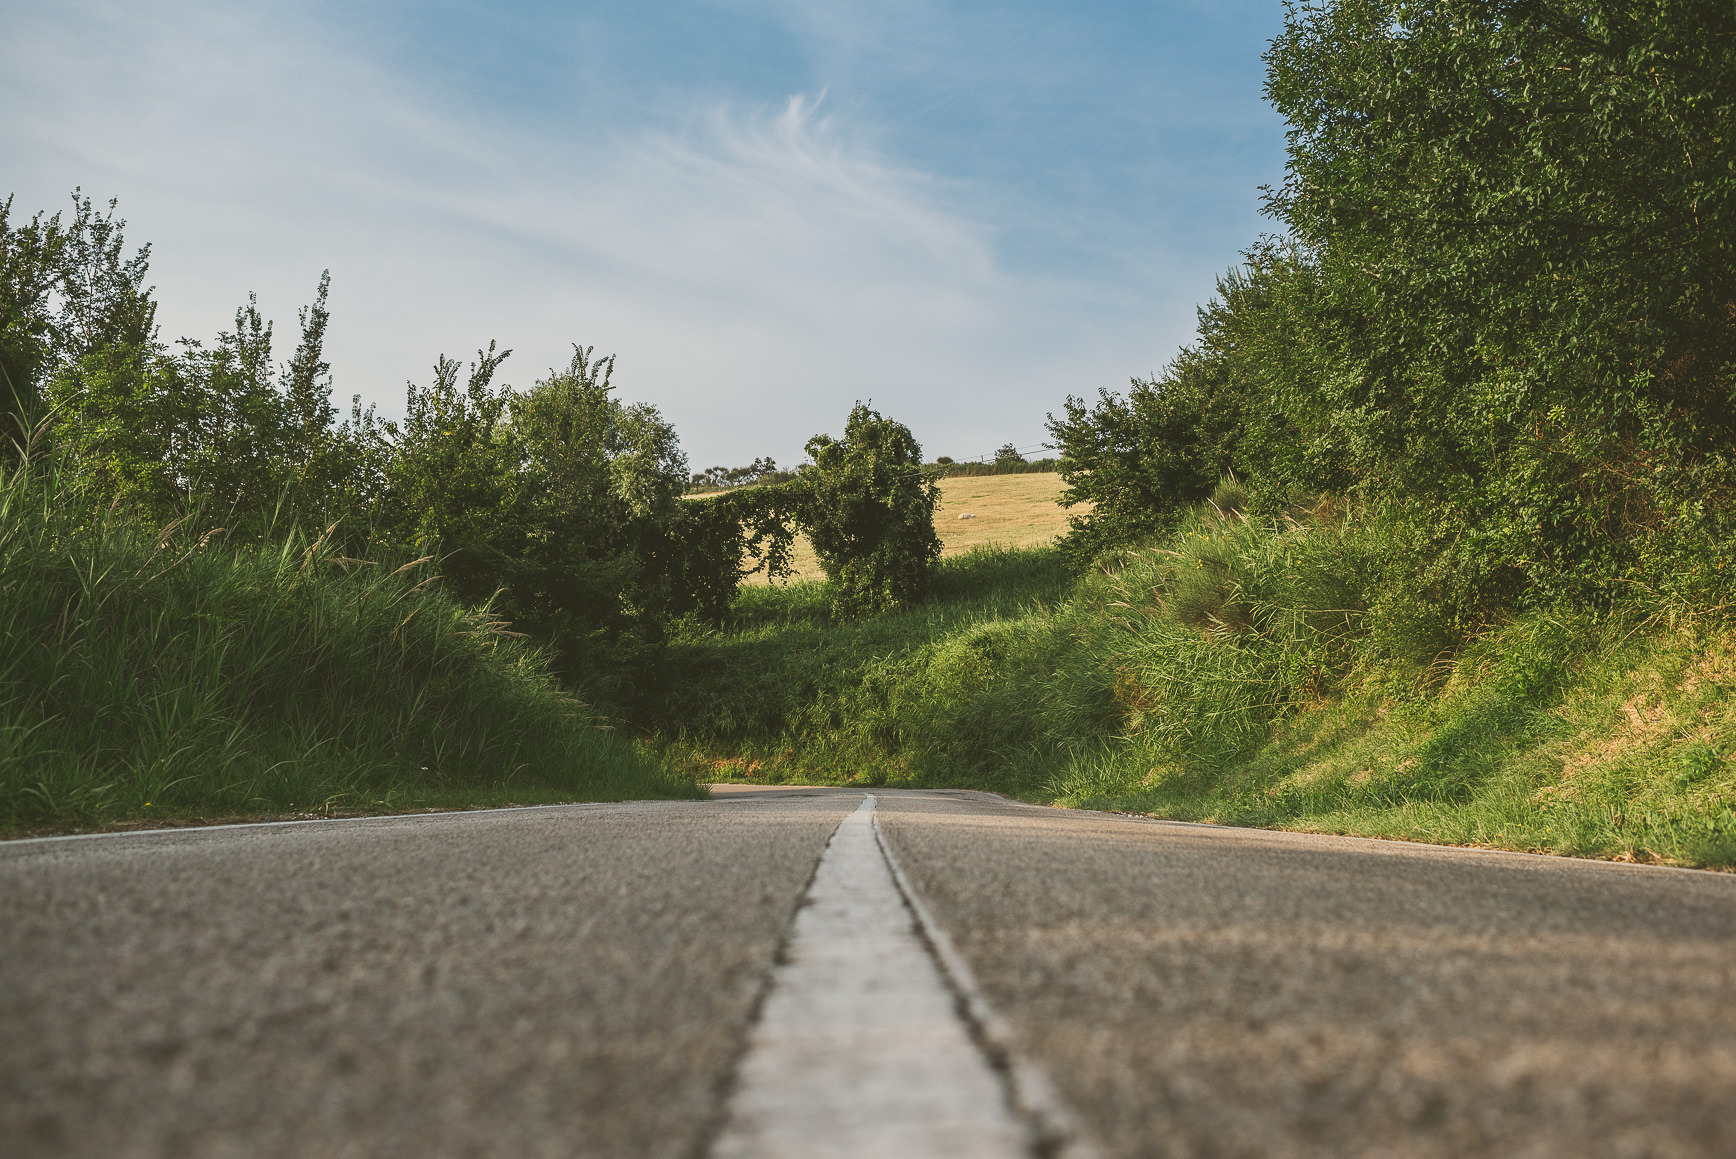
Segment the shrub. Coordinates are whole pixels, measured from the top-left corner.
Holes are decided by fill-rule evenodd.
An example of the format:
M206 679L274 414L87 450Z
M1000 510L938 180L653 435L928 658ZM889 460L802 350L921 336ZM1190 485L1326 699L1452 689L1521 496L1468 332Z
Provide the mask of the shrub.
M913 602L925 594L941 546L932 521L939 498L938 486L922 465L921 448L906 427L859 403L851 412L841 441L818 434L806 444L815 468L806 474L802 522L833 591L834 608L847 615L873 614Z

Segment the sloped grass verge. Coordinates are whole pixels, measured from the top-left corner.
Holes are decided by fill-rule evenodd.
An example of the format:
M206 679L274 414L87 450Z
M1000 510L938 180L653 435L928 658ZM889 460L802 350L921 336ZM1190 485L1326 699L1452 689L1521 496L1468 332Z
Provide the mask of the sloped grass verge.
M834 618L823 583L742 588L728 626L689 624L670 650L669 666L674 675L661 700L640 716L658 748L676 767L702 780L771 783L914 785L929 783L909 746L926 735L916 719L930 703L930 689L920 681L937 652L976 632L992 633L1048 613L1066 598L1075 579L1056 550L985 547L940 562L930 600L902 612L860 620ZM1014 786L996 771L985 771L983 785ZM949 766L944 778L955 784L965 773Z
M1057 803L1181 819L1706 867L1736 868L1736 635L1721 625L1695 622L1624 627L1619 620L1568 627L1538 616L1509 625L1473 646L1438 693L1398 693L1374 681L1304 709L1279 724L1270 740L1233 765L1189 768L1128 740L1058 774L1052 786Z
M1449 620L1451 602L1403 523L1337 509L1263 523L1211 505L1192 515L1168 542L1124 555L1081 579L1070 576L1053 550L998 551L948 560L934 601L896 616L854 624L827 620L823 593L798 586L745 592L733 627L693 633L681 646L691 681L666 720L659 747L679 766L707 780L982 788L1037 801L1182 819L1699 866L1736 867L1736 632L1718 615L1655 606L1570 614L1536 612L1480 625Z
M609 731L550 677L544 658L484 612L466 611L433 584L433 563L344 559L319 540L290 533L273 542L231 543L222 534L162 533L124 514L84 511L57 492L48 471L17 471L0 482L0 831L10 834L74 830L151 819L167 822L292 814L377 812L517 803L703 795L704 791Z

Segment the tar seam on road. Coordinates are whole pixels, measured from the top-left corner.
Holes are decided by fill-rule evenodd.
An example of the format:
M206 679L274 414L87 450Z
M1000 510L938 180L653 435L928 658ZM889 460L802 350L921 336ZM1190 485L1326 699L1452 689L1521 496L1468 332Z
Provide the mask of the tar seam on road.
M1073 1140L1069 1123L1042 1076L1016 1058L960 962L949 969L936 956L941 945L956 958L940 927L908 905L915 895L900 883L874 822L876 798L868 794L859 808L839 824L821 858L770 985L736 1077L723 1129L709 1151L713 1159L781 1156L994 1159L1036 1155L1083 1159L1090 1152L1066 1146Z

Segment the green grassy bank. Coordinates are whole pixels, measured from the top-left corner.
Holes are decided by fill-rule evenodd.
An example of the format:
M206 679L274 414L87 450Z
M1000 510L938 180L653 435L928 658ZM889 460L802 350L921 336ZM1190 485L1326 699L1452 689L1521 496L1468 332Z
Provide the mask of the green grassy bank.
M659 746L675 766L704 779L984 788L1053 803L1209 821L1708 866L1736 866L1736 763L1736 635L1718 618L1620 611L1570 618L1533 613L1483 627L1452 623L1397 527L1331 510L1265 522L1206 505L1165 545L1129 554L1075 582L1053 549L983 552L944 561L935 597L917 609L867 622L830 621L819 584L745 590L730 628L692 631L677 647L683 682L666 703Z
M675 675L653 717L658 747L681 771L705 779L891 784L992 782L1013 792L1018 786L981 768L960 768L941 760L926 763L919 754L922 732L910 719L928 691L911 678L926 669L936 650L989 624L1016 623L1046 614L1065 600L1073 579L1057 553L986 548L940 561L931 598L911 609L863 620L835 620L822 582L743 587L725 629L690 623L671 649L669 668Z
M1140 812L1172 818L1697 866L1736 867L1736 770L1728 759L1736 745L1736 635L1698 624L1627 627L1620 622L1574 625L1532 618L1481 639L1447 671L1441 687L1393 688L1374 680L1294 710L1240 761L1196 766L1134 741L1069 765L1049 788L1060 804Z
M432 565L346 560L323 543L292 535L265 544L158 531L123 514L88 511L56 491L45 471L0 478L0 832L13 835L135 823L694 795L703 791L607 730L550 678L541 656L484 614L464 610L432 583Z

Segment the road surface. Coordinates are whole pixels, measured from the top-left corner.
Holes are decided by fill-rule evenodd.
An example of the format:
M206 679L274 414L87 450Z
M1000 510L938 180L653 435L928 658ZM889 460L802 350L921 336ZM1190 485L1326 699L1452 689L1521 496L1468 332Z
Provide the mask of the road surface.
M0 844L0 1152L8 1156L708 1156L779 1155L1322 1156L1724 1156L1736 1154L1736 876L1170 823L1029 807L975 792L720 789L713 801L609 804L60 839Z

